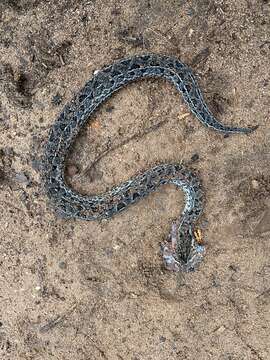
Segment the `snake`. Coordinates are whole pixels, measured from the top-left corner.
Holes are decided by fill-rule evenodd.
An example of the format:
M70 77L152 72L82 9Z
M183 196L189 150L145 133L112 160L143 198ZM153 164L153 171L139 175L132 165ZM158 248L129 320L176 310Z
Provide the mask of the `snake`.
M114 93L129 83L146 78L164 78L172 83L183 98L189 109L204 126L225 134L235 133L250 134L256 127L239 127L224 125L216 119L209 109L204 99L193 72L186 64L174 57L158 54L140 54L116 61L112 64L95 71L92 77L63 109L50 129L43 156L42 167L42 177L45 191L58 216L68 219L97 220L114 216L158 189L161 185L172 184L185 193L185 205L178 219L173 222L170 235L160 246L163 263L167 270L189 272L197 269L205 254L205 246L195 237L195 225L203 210L204 196L202 185L198 176L181 162L160 164L136 175L103 193L87 195L81 194L70 187L65 178L65 161L78 134L96 109Z

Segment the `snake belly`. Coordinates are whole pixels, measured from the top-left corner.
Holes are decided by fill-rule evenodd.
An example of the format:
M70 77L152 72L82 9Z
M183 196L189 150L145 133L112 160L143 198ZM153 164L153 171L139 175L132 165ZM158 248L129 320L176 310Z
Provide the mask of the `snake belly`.
M86 220L95 220L103 218L109 218L157 189L160 185L173 184L185 192L186 203L179 220L172 225L171 239L161 246L163 260L166 268L175 271L190 271L195 269L203 258L204 247L198 243L194 235L194 226L202 211L203 197L200 182L196 175L182 165L178 164L162 164L154 167L130 179L102 194L86 196L80 194L68 186L64 178L65 162L66 157L74 140L93 112L116 91L133 81L149 77L161 77L171 81L182 96L191 111L205 126L224 133L249 133L255 129L251 128L230 127L222 124L212 115L203 98L192 71L187 65L172 57L153 54L144 54L120 60L98 71L94 75L64 108L50 130L44 153L42 173L45 191L53 204L58 214L67 218L76 218Z

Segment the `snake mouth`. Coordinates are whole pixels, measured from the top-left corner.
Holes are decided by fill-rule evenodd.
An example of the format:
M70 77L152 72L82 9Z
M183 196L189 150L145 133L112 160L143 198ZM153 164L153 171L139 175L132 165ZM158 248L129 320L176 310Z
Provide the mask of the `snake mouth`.
M170 243L166 244L161 244L161 252L164 265L166 269L166 270L176 272L192 272L198 269L199 266L203 259L205 252L205 247L202 245L197 245L191 252L186 262L182 260L177 258L177 255L175 249L173 249L170 245Z

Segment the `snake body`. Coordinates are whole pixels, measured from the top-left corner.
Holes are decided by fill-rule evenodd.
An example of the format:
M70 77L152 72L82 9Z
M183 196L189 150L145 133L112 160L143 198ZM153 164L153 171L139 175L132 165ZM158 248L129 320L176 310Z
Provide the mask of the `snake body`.
M116 91L131 82L142 78L153 77L164 77L173 83L192 112L205 126L224 133L250 133L253 129L226 126L220 123L211 113L204 100L191 69L185 64L174 58L167 56L152 54L145 54L120 60L98 71L94 75L65 107L51 128L45 149L43 165L43 178L46 192L55 207L58 214L68 218L77 218L85 220L95 220L103 218L108 218L128 207L155 190L161 185L172 183L184 191L186 200L185 206L179 219L172 227L171 239L162 245L162 255L166 268L172 270L190 271L195 269L203 257L204 247L198 243L194 235L194 225L203 210L203 195L200 182L196 175L181 164L164 164L156 166L128 180L106 192L98 195L84 196L71 189L64 180L65 160L68 152L78 133L98 106L100 105Z

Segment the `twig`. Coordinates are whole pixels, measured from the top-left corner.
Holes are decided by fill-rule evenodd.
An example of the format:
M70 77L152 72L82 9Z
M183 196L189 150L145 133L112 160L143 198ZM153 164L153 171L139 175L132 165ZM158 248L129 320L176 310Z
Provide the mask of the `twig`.
M40 326L39 330L41 333L45 333L51 330L55 327L60 324L65 320L67 319L68 315L69 315L75 310L76 306L76 304L74 304L67 312L67 313L62 315L58 315L58 316L50 320L45 324L41 326Z
M114 151L130 142L130 141L138 139L158 129L166 123L169 121L167 120L163 120L158 123L153 125L141 132L137 133L126 139L122 142L121 143L116 145L116 146L104 151L88 166L79 174L75 177L78 179L85 175L93 170L99 161L103 158L110 152Z

